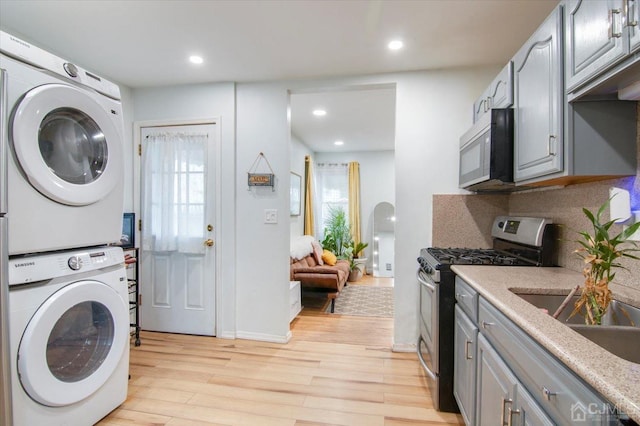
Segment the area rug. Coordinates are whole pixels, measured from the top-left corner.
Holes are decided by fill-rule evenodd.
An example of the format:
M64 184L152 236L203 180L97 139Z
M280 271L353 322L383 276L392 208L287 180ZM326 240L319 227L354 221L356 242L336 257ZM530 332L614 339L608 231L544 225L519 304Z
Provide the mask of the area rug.
M369 286L347 285L336 299L334 314L377 317L393 317L393 287L377 287ZM330 313L330 305L324 312Z

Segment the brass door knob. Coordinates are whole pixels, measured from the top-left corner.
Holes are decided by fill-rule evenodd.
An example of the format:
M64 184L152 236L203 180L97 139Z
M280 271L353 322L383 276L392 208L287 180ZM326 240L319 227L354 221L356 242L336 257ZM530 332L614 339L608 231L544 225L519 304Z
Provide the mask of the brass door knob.
M211 247L215 244L214 243L213 239L209 239L205 240L204 244L209 247Z

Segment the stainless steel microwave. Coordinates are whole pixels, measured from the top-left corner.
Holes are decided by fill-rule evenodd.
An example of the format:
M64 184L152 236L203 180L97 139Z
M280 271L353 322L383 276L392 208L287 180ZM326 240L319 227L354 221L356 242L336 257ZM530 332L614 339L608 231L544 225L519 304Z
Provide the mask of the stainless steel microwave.
M459 187L473 191L493 191L512 190L515 186L513 182L514 142L513 108L493 109L488 113L482 116L460 139L459 178Z

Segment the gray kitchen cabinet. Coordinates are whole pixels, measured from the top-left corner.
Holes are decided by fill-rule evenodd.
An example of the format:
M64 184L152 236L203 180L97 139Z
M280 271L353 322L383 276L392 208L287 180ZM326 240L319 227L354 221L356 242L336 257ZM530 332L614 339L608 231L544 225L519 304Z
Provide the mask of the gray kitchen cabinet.
M507 108L513 106L513 63L510 61L500 72L482 94L474 103L474 108L473 121L474 123L492 108Z
M555 424L543 410L531 395L526 390L524 386L520 385L517 391L517 403L516 408L512 413L508 413L511 417L512 424L527 426L534 426L547 425L551 426ZM516 421L512 419L516 416Z
M472 286L457 275L455 282L455 295L457 303L455 309L454 394L466 425L497 425L501 424L534 425L573 424L577 417L586 425L603 425L616 424L618 416L613 406L589 385L577 376L566 366L486 299Z
M605 94L609 87L614 87L634 81L633 74L638 72L640 58L634 54L640 50L639 5L640 0L600 0L596 1L564 0L566 17L565 22L565 67L566 89L572 99L581 95L575 92L584 91L588 93L591 89L582 87L591 84L596 88L602 86ZM602 85L609 78L613 78L613 82Z
M474 391L476 386L476 348L478 331L477 327L458 305L455 308L455 316L454 339L455 343L454 362L454 386L453 393L466 425L475 425L475 395Z
M566 89L570 92L593 76L605 70L628 55L629 51L629 44L628 31L623 28L624 20L623 0L600 0L596 1L566 0L565 7L565 59Z
M481 334L478 338L478 377L476 397L477 419L477 425L534 425L539 426L554 425L554 423L544 412L497 353L486 339Z
M516 384L517 380L506 365L483 336L479 334L478 341L478 356L476 398L476 417L478 425L504 425L507 405L511 406L516 396Z
M478 339L478 361L481 357L481 342L484 338L498 354L518 381L521 387L530 393L532 404L527 415L534 417L539 416L538 410L558 424L573 424L576 409L583 409L584 424L597 425L614 424L613 410L604 398L574 374L565 366L485 299L480 298L479 305L478 321L480 332ZM597 407L599 410L585 410L585 407ZM480 408L478 407L476 417L480 419ZM478 381L480 381L480 372L478 372ZM547 424L534 422L533 424Z
M563 126L564 98L562 68L562 7L558 6L548 17L516 54L513 59L514 73L514 125L515 129L514 142L514 179L517 183L563 170L564 143Z
M627 17L626 22L629 33L630 45L630 52L633 53L640 51L640 0L628 0L627 5Z

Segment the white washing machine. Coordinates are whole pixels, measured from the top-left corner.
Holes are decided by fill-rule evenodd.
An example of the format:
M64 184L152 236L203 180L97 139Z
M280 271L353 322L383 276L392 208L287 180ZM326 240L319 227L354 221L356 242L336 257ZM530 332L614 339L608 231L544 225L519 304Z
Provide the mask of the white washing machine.
M128 288L122 249L115 246L46 254L13 257L9 261L9 304L10 354L14 426L49 425L89 425L95 423L121 404L127 397L129 350L129 309Z
M9 255L23 254L102 245L119 241L121 235L124 191L123 168L123 117L118 86L83 69L4 32L0 32L0 68L5 69L7 109L2 112L8 125L5 131L9 146L8 171L8 197Z

